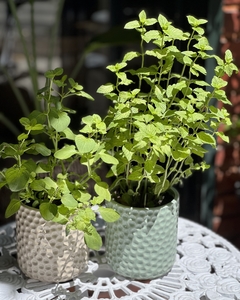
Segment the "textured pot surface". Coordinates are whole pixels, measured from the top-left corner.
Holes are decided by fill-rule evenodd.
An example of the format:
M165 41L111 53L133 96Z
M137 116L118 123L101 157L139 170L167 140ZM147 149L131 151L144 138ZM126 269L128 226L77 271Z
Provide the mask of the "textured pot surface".
M177 238L177 229L179 210L179 196L177 191L173 190L175 195L173 200L169 203L163 206L149 209L143 208L136 208L124 206L114 201L108 202L107 206L115 209L119 212L120 216L119 220L113 223L107 223L106 230L106 254L107 262L115 272L123 276L135 279L152 279L166 274L172 267L176 258Z
M84 237L82 232L78 231L72 231L67 237L65 231L65 226L52 222L48 222L43 219L38 210L29 208L25 206L21 206L20 210L16 213L17 249L19 266L25 275L31 278L46 282L63 282L71 279L83 272L87 268L88 256L88 250L84 242Z

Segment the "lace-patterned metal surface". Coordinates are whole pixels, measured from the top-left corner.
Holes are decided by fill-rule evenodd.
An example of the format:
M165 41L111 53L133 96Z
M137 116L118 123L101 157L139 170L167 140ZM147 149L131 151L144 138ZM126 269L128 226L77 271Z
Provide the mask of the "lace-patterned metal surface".
M28 279L20 271L18 267L16 258L15 231L15 227L14 222L0 229L0 300L52 300L69 299L73 300L82 299L94 299L151 300L230 300L228 299L240 300L240 252L227 241L204 227L192 222L179 218L178 241L178 245L176 261L171 271L164 276L147 282L134 281L117 275L107 266L104 256L104 249L96 253L90 252L90 259L87 272L72 280L66 283L58 284L48 284ZM104 239L104 225L100 219L99 230Z

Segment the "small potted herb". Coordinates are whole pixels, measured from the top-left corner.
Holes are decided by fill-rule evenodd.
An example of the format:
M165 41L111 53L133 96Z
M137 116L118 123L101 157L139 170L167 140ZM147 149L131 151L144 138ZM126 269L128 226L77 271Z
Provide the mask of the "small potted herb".
M231 104L222 88L228 83L222 78L224 74L231 76L233 72L239 71L234 64L231 52L227 49L224 59L209 53L212 49L204 35L204 30L202 26L208 21L190 16L186 16L192 32L184 32L180 29L175 27L161 14L156 18L147 18L145 11L141 11L138 20L128 22L124 28L128 30L137 30L141 38L140 50L126 53L121 62L106 67L116 76L116 83L108 83L99 87L98 91L113 102L105 119L107 130L105 137L107 151L119 162L112 166L107 176L114 179L111 189L113 200L107 206L117 210L121 217L114 223L107 223L106 234L106 253L108 262L117 273L137 279L148 279L163 275L170 270L175 260L177 241L177 225L179 201L179 195L174 187L197 170L205 171L208 167L203 157L206 152L205 145L216 147L216 136L220 137L227 142L228 138L218 130L220 124L230 124L229 114L225 108L218 108L211 105L211 99L216 98L224 104ZM204 63L208 59L216 60L215 73L210 84L202 79L206 74ZM201 157L201 162L195 162L194 156Z
M10 166L0 171L0 188L4 186L11 191L11 200L6 211L6 218L16 213L18 260L20 267L27 276L44 281L66 281L85 270L88 259L88 248L99 249L102 243L101 238L92 223L96 218L96 212L100 213L105 220L113 221L119 217L112 209L105 208L101 205L105 200L110 202L111 198L107 183L103 182L98 172L104 160L116 164L116 160L107 154L102 141L97 137L106 132L105 124L98 115L87 116L82 119L83 127L77 134L70 129L70 113L74 112L64 105L65 99L73 95L93 100L91 96L83 91L83 87L70 78L68 79L61 68L56 69L46 72L46 86L39 91L37 96L42 107L40 111L34 110L29 116L19 119L25 130L18 137L17 144L1 143L0 148L0 157L4 159L10 159Z

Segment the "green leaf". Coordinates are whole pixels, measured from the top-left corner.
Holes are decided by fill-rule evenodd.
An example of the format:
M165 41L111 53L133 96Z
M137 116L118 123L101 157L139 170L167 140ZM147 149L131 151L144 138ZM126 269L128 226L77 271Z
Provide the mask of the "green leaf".
M67 129L63 130L63 132L66 138L70 140L75 140L75 135L70 128L65 128Z
M142 24L144 24L146 20L146 13L143 9L139 14L139 19Z
M214 146L216 145L216 141L213 136L209 134L202 131L198 133L197 136L203 143L209 144Z
M90 233L86 232L84 233L84 237L86 245L91 249L95 250L99 250L101 248L102 244L102 240L96 229L92 226L91 231Z
M120 216L116 211L110 208L101 207L100 206L98 210L103 219L107 222L114 222L118 220Z
M35 144L35 150L40 154L44 156L50 156L51 154L51 150L46 147L45 145L41 144Z
M80 154L90 153L96 151L98 148L98 144L92 138L88 138L82 135L77 135L75 139L75 142L78 150Z
M179 29L174 27L175 26L169 25L167 29L163 30L165 29L162 30L172 38L176 40L176 39L180 40L185 39L183 33L183 31Z
M142 179L143 175L142 174L143 168L140 168L136 170L131 173L130 174L128 177L129 180L132 180L137 181L141 179Z
M112 92L115 88L115 87L112 83L108 83L104 85L102 85L97 89L97 93L107 94L108 93Z
M128 162L130 162L134 153L133 151L129 150L129 149L131 146L131 144L125 144L122 148L123 153Z
M54 153L54 157L58 159L63 160L67 159L71 157L77 153L76 149L74 145L67 145L62 148L58 150Z
M13 198L13 200L12 198L5 212L5 217L8 218L15 214L20 208L21 204L21 201L18 199Z
M31 183L31 188L35 191L43 191L45 188L45 181L44 183L43 179L39 179L38 181L37 179L35 180Z
M229 143L229 137L227 136L222 132L216 132L217 135L225 142Z
M172 151L172 155L174 159L174 160L179 161L181 161L187 158L190 154L190 149L186 149L182 148L183 149L177 149Z
M118 160L114 157L111 155L104 152L100 152L99 154L101 158L105 163L110 164L118 164Z
M74 93L78 96L80 96L92 101L94 101L94 98L89 94L83 91L78 92Z
M58 132L62 132L63 131L69 126L70 122L70 118L67 113L63 112L59 112L57 117L51 113L50 114L50 123L53 128Z
M108 185L104 182L99 182L94 185L94 189L97 194L98 195L102 198L108 201L112 200L111 199L111 195L108 189Z
M50 191L51 188L56 189L58 188L58 186L56 182L52 179L50 177L46 177L42 179L41 179L45 184L46 189L49 189Z
M20 134L17 138L19 142L20 141L28 138L28 134L24 133Z
M123 59L123 62L130 61L135 58L140 56L140 53L135 51L131 51L127 53L126 53Z
M145 21L145 25L148 26L154 25L157 21L155 18L147 18Z
M73 194L68 193L70 194L64 194L61 199L61 201L66 207L73 208L77 208L78 204L78 203L74 198L72 195Z
M155 93L158 99L158 100L162 101L163 97L163 94L159 87L156 85L155 88Z
M231 63L233 61L233 57L232 53L228 48L225 53L225 60L227 63Z
M198 19L190 15L188 15L187 18L189 24L193 27L197 27L203 24L206 24L207 22L207 20L203 19Z
M13 192L17 192L23 189L25 189L26 186L30 176L29 172L27 171L25 167L20 167L22 168L15 167L17 168L11 168L7 169L5 173L6 181L10 190Z
M226 86L227 84L227 83L224 79L220 78L219 78L216 76L214 76L211 83L212 86L217 89L220 89Z
M163 30L169 29L168 28L170 24L166 18L167 17L164 17L161 13L158 17L158 21Z
M149 159L151 160L146 160L145 164L144 165L145 170L149 173L152 173L155 167L156 163L156 162L157 161L153 160Z
M140 27L140 25L139 21L133 20L135 21L131 21L125 24L124 29L136 29Z
M52 203L46 202L42 203L41 202L39 209L40 212L42 217L46 220L49 221L53 219L57 214L57 205Z
M106 67L106 68L115 73L118 73L119 71L127 66L127 63L125 62L120 62L122 63L117 63L114 65L110 65Z

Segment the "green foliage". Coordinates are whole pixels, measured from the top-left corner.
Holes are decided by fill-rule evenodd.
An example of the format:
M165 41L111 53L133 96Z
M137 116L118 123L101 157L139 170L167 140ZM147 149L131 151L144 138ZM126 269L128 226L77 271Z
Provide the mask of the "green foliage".
M107 183L103 182L97 172L103 161L107 161L111 164L116 164L117 160L109 156L104 147L104 143L99 138L100 134L106 133L106 127L100 116L96 115L87 116L83 118L83 128L76 134L70 128L70 115L73 111L64 106L64 100L68 97L75 95L93 100L91 96L83 91L83 87L70 78L64 75L61 68L46 72L46 85L38 93L37 98L43 108L42 110L35 110L27 117L20 118L20 122L25 131L18 136L18 143L14 144L2 143L0 147L0 157L4 159L12 159L15 163L10 167L0 171L0 188L6 186L12 193L11 200L6 211L6 218L17 212L20 207L21 203L39 209L42 216L45 220L66 224L68 229L77 229L84 231L86 244L95 250L101 246L101 239L92 224L96 217L96 212L101 212L101 204L106 200L110 202L111 198ZM113 211L103 211L103 218L114 222L119 216ZM79 167L73 169L74 163L87 169L83 172L79 172ZM91 195L89 187L92 183L96 195ZM112 217L108 216L112 213Z
M204 35L204 30L201 26L208 21L201 19L197 19L192 16L187 17L191 32L185 32L173 26L163 15L159 15L157 19L148 18L143 10L139 15L139 19L130 22L125 25L125 29L138 31L141 38L140 51L131 51L126 54L121 62L106 68L116 75L116 83L108 83L98 88L98 92L103 94L113 102L105 119L106 127L106 149L119 162L113 164L107 176L116 178L111 188L117 193L124 204L142 207L158 205L167 190L192 174L196 170L204 170L209 167L204 160L205 148L206 144L216 148L216 136L219 136L227 142L228 138L217 130L220 124L230 125L229 114L225 108L218 108L210 105L212 98L216 98L224 104L231 104L222 88L228 83L221 77L225 74L230 75L238 70L234 64L231 52L227 50L224 59L208 53L212 49ZM204 61L209 59L216 60L215 74L210 84L201 79L208 73L204 67ZM200 164L194 160L194 156L199 156L201 160Z

